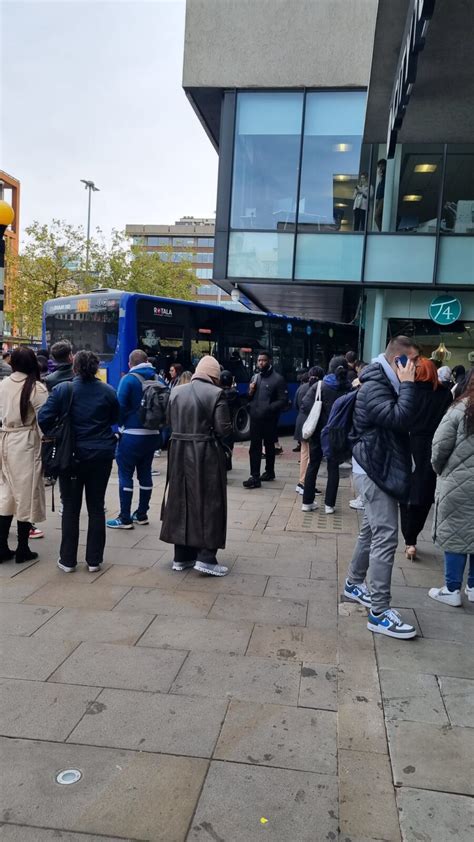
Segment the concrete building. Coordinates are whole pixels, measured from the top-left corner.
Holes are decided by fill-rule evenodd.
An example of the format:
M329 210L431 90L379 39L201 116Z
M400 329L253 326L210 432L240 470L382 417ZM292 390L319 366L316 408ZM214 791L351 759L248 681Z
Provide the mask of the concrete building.
M9 203L13 209L15 215L13 221L6 229L4 233L4 238L7 254L17 255L19 250L20 192L20 184L19 180L0 169L0 199L3 199ZM9 287L11 272L7 259L5 262L4 277L4 287L1 291L2 295L2 310L8 311L10 306ZM12 327L8 321L4 321L2 316L2 325L1 338L12 336Z
M474 80L470 59L474 21L474 3L446 0L281 0L187 0L183 87L213 145L220 151L213 280L229 293L233 287L266 310L360 322L365 331L363 353L366 359L379 352L389 336L402 330L415 336L426 352L445 362L469 364L474 361Z
M212 271L214 251L215 220L211 218L198 218L190 216L186 216L176 221L174 225L126 225L126 233L132 237L134 245L139 245L151 252L157 251L163 260L177 262L191 261L193 271L198 281L196 285L196 299L205 303L225 303L231 301L230 295L212 283Z

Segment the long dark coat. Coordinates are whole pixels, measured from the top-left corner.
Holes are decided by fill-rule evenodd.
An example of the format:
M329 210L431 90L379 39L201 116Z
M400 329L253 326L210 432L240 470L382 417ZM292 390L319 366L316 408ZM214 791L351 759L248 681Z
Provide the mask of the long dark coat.
M415 390L417 411L415 418L410 427L410 446L415 468L411 475L409 503L413 505L421 505L433 503L435 495L436 477L431 464L431 455L433 436L452 400L451 391L440 386L434 391L430 383L426 382L415 382Z
M170 543L205 549L225 548L227 516L226 464L223 450L216 438L223 439L233 434L228 407L223 391L206 379L195 379L191 383L173 388L169 403L169 422L172 432L168 453L168 467L167 488L163 502L161 540Z

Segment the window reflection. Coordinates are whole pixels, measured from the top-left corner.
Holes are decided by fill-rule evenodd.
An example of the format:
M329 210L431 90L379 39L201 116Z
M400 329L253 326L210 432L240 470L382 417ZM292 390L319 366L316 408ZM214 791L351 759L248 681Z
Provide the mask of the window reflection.
M446 233L467 234L474 234L474 150L471 144L448 145L446 164L441 231Z
M285 230L288 225L295 222L298 165L302 122L303 93L239 93L237 103L232 200L231 228L239 229Z
M362 137L366 98L366 92L318 92L307 94L305 120L302 167L298 221L299 230L308 233L319 232L364 230L370 189L368 177L368 151L362 156Z

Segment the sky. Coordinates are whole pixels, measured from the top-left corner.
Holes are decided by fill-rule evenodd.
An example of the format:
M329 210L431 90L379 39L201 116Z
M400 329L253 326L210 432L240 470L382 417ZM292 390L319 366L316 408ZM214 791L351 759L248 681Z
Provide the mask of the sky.
M181 87L183 57L185 0L60 0L51 3L40 0L0 0L1 19L0 132L0 168L21 180L21 231L35 220L48 224L54 217L85 226L87 215L87 192L79 179L92 179L101 190L93 194L91 227L99 226L107 235L112 228L124 229L126 224L170 224L184 215L213 216L215 211L218 157Z

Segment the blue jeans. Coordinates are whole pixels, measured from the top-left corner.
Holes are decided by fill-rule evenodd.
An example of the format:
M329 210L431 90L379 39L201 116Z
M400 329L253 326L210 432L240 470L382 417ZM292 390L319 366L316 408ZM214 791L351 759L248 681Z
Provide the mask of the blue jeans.
M448 590L452 591L461 589L464 571L468 555L460 553L453 553L445 551L445 579ZM467 583L470 588L474 587L474 553L469 554L469 567Z
M131 510L133 494L133 478L136 470L139 485L139 500L137 514L144 518L148 512L153 486L151 470L154 453L160 446L160 435L134 435L124 433L118 443L116 456L119 478L120 517L124 523L131 523Z

